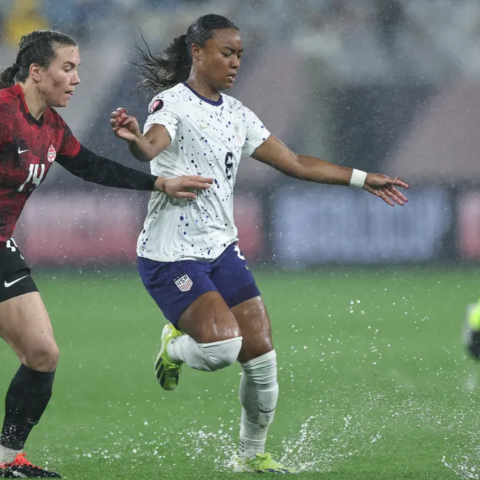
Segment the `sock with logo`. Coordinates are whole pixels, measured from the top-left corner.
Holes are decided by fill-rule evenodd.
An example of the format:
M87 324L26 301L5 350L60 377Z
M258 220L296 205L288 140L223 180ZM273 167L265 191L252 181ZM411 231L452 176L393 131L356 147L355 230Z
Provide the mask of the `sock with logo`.
M264 453L268 429L273 420L279 392L277 380L277 372L276 353L274 350L240 365L243 369L240 386L240 400L243 408L241 418L239 456L245 458L253 458L258 453Z
M2 432L0 438L0 445L6 448L14 451L18 451L22 450L30 432L34 426L38 423L49 402L52 392L52 387L55 375L55 371L51 372L42 372L34 370L22 364L13 379L7 392L5 404L5 414Z

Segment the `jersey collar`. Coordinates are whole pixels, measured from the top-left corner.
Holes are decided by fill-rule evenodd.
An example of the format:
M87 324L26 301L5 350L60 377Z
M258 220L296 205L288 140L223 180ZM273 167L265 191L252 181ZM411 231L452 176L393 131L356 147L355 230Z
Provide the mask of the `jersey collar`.
M197 92L186 82L181 83L185 86L193 93L199 98L203 101L211 105L215 106L219 106L223 104L223 97L220 93L220 97L218 101L214 101L207 98L203 96Z
M29 111L28 106L26 102L23 90L20 85L21 84L16 84L12 87L12 91L19 96L25 112L26 116L34 123L39 126L43 125L44 120L44 116L43 114L39 120L38 120L34 117L33 117Z

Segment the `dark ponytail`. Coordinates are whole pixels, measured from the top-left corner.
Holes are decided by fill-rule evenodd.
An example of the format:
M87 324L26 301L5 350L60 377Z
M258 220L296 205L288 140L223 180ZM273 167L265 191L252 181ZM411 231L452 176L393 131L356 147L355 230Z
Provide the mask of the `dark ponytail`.
M16 60L13 66L5 69L0 76L0 89L11 87L17 82L24 82L28 78L31 64L35 63L46 69L48 68L51 62L55 58L57 48L61 46L76 46L76 42L69 36L59 32L48 30L37 30L23 36L20 42Z
M19 72L20 70L19 66L15 63L14 65L3 70L0 76L0 89L7 88L13 85L14 85L16 76Z
M147 43L145 42L146 50L138 49L140 56L140 63L135 63L136 66L140 68L140 87L145 90L150 94L155 94L172 87L179 83L187 80L189 76L192 64L191 53L191 46L194 44L204 48L207 40L215 37L215 30L222 29L234 29L239 30L233 23L225 17L213 14L209 14L198 18L189 27L187 33L176 38L173 41L161 55L156 55L152 53Z
M168 46L163 55L156 55L152 53L146 41L146 50L138 49L142 63L134 63L141 69L140 78L140 86L149 93L155 94L171 87L183 81L187 80L191 69L192 62L187 42L187 35L184 34L174 39L172 43Z

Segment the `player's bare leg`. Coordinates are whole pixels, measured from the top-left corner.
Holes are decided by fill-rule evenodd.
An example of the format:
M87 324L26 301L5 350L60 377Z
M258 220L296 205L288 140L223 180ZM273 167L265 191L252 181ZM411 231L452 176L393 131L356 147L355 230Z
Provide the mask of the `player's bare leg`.
M240 337L240 329L236 319L221 296L218 292L212 291L202 295L193 302L181 315L178 322L178 328L183 332L199 343L213 343Z
M0 304L0 335L13 349L22 363L32 369L43 372L50 372L56 369L59 356L58 348L53 334L53 330L49 316L39 292L30 292L5 301Z
M184 362L194 369L212 372L229 366L237 360L242 343L239 327L234 316L219 293L212 290L200 296L183 312L179 319L178 324L179 332L171 324L165 327L162 336L162 346L155 365L158 381L165 390L172 390L178 383L181 365Z
M0 442L0 477L9 475L26 478L59 478L58 474L47 472L30 464L21 453L28 436L34 425L38 423L51 397L54 375L59 355L58 348L54 338L50 319L39 292L31 292L13 298L0 303L0 336L12 347L22 364L13 379L7 392L5 417Z
M239 327L243 338L242 347L238 359L240 363L244 363L259 357L270 352L274 349L273 345L270 320L264 303L261 297L259 296L241 303L230 310L234 316Z
M239 357L239 361L242 368L242 375L240 387L240 401L242 405L242 411L240 431L240 447L233 465L237 471L253 472L289 473L288 469L272 459L270 455L264 451L269 426L273 420L278 397L276 354L273 346L270 320L261 296L257 296L232 308L232 312L236 318L242 334L243 342Z

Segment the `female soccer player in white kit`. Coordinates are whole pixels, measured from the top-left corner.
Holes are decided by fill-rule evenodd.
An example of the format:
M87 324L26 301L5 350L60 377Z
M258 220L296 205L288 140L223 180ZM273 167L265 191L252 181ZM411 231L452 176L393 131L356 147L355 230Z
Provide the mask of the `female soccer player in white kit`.
M215 371L226 367L238 360L243 370L239 394L242 407L239 452L233 463L236 471L289 473L288 469L274 460L264 450L268 427L273 419L278 396L276 355L272 342L270 320L254 279L237 244L237 231L233 216L233 190L241 156L250 156L292 177L315 182L360 187L381 198L390 205L403 205L407 200L395 187L409 187L400 180L336 165L317 158L295 154L269 132L255 114L236 99L221 93L232 86L238 73L243 49L238 28L226 18L218 15L206 15L193 22L186 34L176 38L160 58L147 51L143 56L143 84L159 92L150 103L149 116L142 135L136 119L120 109L113 113L111 123L117 136L127 141L133 155L141 161L150 161L152 174L168 178L183 175L200 175L215 179L211 189L199 192L196 200L172 199L159 192L152 193L144 228L139 238L137 251L140 275L147 289L170 322L163 330L161 348L155 366L158 380L165 390L177 387L182 364L204 371Z

